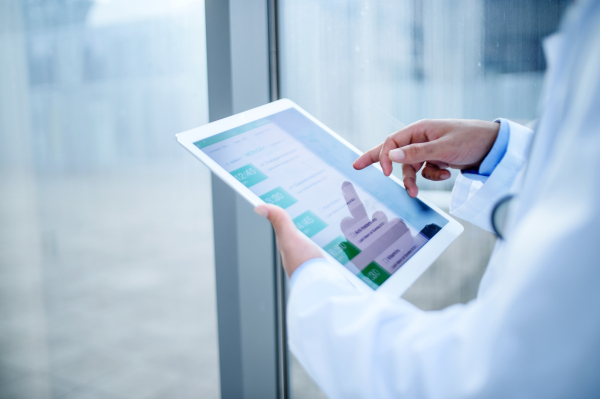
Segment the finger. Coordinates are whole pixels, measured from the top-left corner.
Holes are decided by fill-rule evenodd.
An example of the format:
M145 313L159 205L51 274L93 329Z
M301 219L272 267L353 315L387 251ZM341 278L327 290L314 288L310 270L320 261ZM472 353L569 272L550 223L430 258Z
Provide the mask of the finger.
M390 151L391 151L399 155L404 153L398 148L404 147L412 143L421 143L427 141L426 130L429 126L426 121L419 121L408 126L389 136L384 142L379 155L379 160L385 175L388 176L392 173L393 168L392 161L405 163L402 159L398 161L390 158Z
M446 169L450 167L450 166L447 162L439 161L429 161L426 163L434 165L440 168L441 169Z
M383 144L381 144L376 147L368 151L362 155L353 163L353 167L358 170L360 170L374 163L379 162L379 155Z
M347 239L351 239L355 238L352 236L353 226L356 224L357 220L349 216L346 216L340 223L340 228L342 232Z
M357 220L367 218L366 210L356 191L354 187L351 183L346 181L342 185L342 191L348 208L352 216Z
M377 211L373 213L372 218L373 221L383 222L384 224L389 222L386 214L384 212L380 211Z
M404 185L407 192L412 198L416 197L418 193L418 188L416 184L416 173L417 171L413 165L409 164L404 164L402 167L403 179Z
M421 173L424 178L434 181L442 181L448 179L451 175L449 171L445 168L441 168L437 165L432 164L428 162L423 169Z
M393 169L392 162L389 157L389 152L401 146L401 144L399 145L394 138L394 135L387 137L383 144L379 156L380 164L385 175L388 176L392 173ZM409 143L403 144L405 145Z
M279 240L285 240L285 238L298 232L298 231L294 223L288 214L281 208L275 205L269 204L261 204L255 208L255 212L260 215L267 218L271 223Z
M390 161L401 163L406 163L411 164L428 161L443 161L445 150L442 140L433 140L435 141L410 144L394 150L390 151L389 156Z

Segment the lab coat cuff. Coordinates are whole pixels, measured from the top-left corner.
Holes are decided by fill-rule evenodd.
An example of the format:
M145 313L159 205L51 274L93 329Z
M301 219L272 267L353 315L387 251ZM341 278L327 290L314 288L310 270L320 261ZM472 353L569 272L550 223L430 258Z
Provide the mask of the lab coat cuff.
M498 119L502 125L507 126L508 144L505 154L487 179L477 179L465 172L458 176L453 189L450 210L451 214L468 221L491 232L491 213L496 203L501 199L514 192L515 185L521 172L524 168L533 136L533 131L526 127L505 119Z
M292 274L289 281L291 289L294 285L299 276L302 272L304 270L311 264L316 263L326 262L327 261L323 258L313 258L301 264Z
M303 263L292 275L290 279L290 298L301 291L311 291L317 286L327 285L329 287L328 291L332 292L336 290L334 287L345 290L349 288L353 290L356 288L349 280L341 266L330 263L326 258L315 258Z

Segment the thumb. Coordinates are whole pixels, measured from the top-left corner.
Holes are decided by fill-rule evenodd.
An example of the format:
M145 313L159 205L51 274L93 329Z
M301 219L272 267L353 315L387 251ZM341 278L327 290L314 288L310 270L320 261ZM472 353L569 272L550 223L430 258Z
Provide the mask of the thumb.
M440 161L439 157L440 157L442 150L442 144L435 141L431 141L433 142L418 143L407 145L403 147L392 150L389 153L389 157L392 162L407 164L416 164L429 161Z
M255 208L255 212L260 215L267 218L271 223L274 229L277 236L278 237L282 238L287 235L294 233L296 231L296 227L289 215L280 207L275 205L269 204L261 204Z

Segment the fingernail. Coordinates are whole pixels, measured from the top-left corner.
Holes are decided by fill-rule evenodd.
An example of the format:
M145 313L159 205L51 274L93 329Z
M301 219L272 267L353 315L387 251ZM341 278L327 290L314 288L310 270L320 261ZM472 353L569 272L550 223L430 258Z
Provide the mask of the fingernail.
M441 179L448 179L450 176L451 175L450 172L445 171L440 174Z
M392 150L389 153L389 157L391 161L398 162L402 161L405 157L405 155L404 151L400 148Z
M267 218L269 213L267 209L265 207L261 206L258 206L254 208L254 211L259 215L263 217Z

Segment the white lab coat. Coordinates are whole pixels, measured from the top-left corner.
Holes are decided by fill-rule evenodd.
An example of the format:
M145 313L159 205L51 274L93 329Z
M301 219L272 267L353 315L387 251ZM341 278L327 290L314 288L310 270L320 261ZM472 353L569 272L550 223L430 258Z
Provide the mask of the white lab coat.
M465 304L457 304L440 311L423 312L402 299L356 290L334 266L322 260L308 261L294 278L288 305L289 348L329 398L573 398L600 397L600 0L576 2L568 13L561 29L561 40L555 40L559 52L549 54L551 67L547 74L546 96L531 153L529 149L533 134L527 129L511 123L508 152L485 183L474 182L463 175L457 180L451 206L455 214L487 229L494 202L511 191L518 192L518 199L511 208L507 240L498 244L482 281L477 299Z

